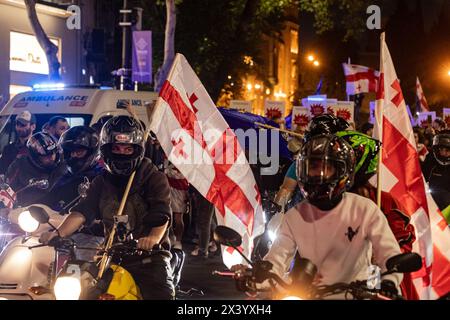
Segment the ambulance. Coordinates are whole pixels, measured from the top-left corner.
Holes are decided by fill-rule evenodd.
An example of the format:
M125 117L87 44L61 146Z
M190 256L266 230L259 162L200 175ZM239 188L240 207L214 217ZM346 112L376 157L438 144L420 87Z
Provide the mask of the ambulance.
M26 110L35 115L37 122L36 132L40 131L43 125L52 117L56 115L65 117L71 127L81 125L91 125L97 122L104 117L119 115L127 115L128 113L124 106L126 101L131 104L132 108L140 119L148 126L147 110L146 105L155 102L158 96L156 92L136 91L125 91L115 90L111 88L97 87L68 87L61 85L53 87L34 88L34 90L18 94L11 99L0 112L0 151L7 144L15 139L15 117L19 114Z

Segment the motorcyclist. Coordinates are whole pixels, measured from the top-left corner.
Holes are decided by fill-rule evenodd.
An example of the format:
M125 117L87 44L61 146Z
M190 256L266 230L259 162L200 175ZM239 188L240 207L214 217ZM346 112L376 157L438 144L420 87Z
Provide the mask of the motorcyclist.
M340 117L337 117L331 114L324 114L315 117L310 121L304 135L303 144L313 136L321 134L331 134L348 129L350 125L346 120ZM296 173L296 161L293 161L288 170L284 179L283 183L275 197L274 201L281 206L284 205L294 196L293 201L285 208L287 209L299 202L301 199L301 195L298 191L298 185Z
M370 199L377 204L377 189L369 182L370 178L376 174L378 166L378 159L381 143L377 140L359 132L353 131L340 131L335 134L346 140L354 150L356 158L355 175L354 182L350 191L364 197ZM395 200L388 192L381 191L381 210L384 214L393 233L403 253L404 252L412 252L412 245L416 238L414 228L410 223L410 217L401 211ZM409 274L405 274L401 287L403 296L408 299L419 299Z
M432 153L428 154L422 166L422 170L426 181L428 182L431 193L437 205L446 218L447 221L450 225L450 144L450 130L442 131L433 138Z
M102 157L106 165L106 171L94 179L87 193L87 197L71 209L69 216L58 228L59 236L66 237L71 235L83 225L89 225L96 219L102 219L107 232L111 231L114 223L114 216L117 212L130 176L135 170L136 174L124 210L124 214L128 215L130 227L134 236L138 241L138 247L145 250L152 250L155 246L160 245L162 249L152 255L152 263L130 267L123 266L130 272L140 289L144 299L172 299L174 295L170 262L171 256L168 235L168 227L171 220L170 197L169 185L166 177L148 159L144 158L144 132L140 123L130 116L118 116L109 120L102 129L100 140L100 148ZM41 242L46 243L57 235L56 231L41 235Z
M4 148L1 154L0 159L0 174L5 174L11 164L14 160L23 156L26 156L28 151L26 145L27 141L31 136L36 128L36 120L35 116L28 111L24 111L17 116L15 121L16 141L9 144Z
M38 201L63 214L76 204L80 199L80 192L83 193L82 188L86 188L93 179L102 172L103 168L98 161L100 157L99 148L99 136L95 130L86 126L76 126L63 133L58 144L64 152L64 160L68 169L65 175L58 180L48 194ZM74 234L71 238L81 247L99 247L104 241L103 225L95 222L92 226L83 228L79 233ZM90 261L95 253L89 250L76 250L78 260ZM88 184L84 185L87 180Z
M66 172L66 165L61 161L62 157L62 153L56 141L48 134L39 132L30 137L27 143L28 155L24 157L15 160L10 166L6 175L7 182L17 194L17 206L26 206L34 203L48 192L59 178ZM48 180L48 186L45 190L35 187L24 189L30 184L30 180Z
M319 135L312 137L305 143L297 160L297 173L299 186L305 199L286 213L277 234L277 238L264 259L272 263L272 269L279 277L284 277L296 252L302 257L309 259L319 269L314 284L321 285L329 285L341 282L348 283L358 280L367 280L372 262L381 268L381 272L386 271L386 262L389 258L401 253L400 248L383 214L372 201L353 193L345 192L351 187L354 177L355 157L353 149L344 139L331 135ZM382 277L381 290L395 294L402 279L402 274L393 274ZM234 266L235 271L243 266Z

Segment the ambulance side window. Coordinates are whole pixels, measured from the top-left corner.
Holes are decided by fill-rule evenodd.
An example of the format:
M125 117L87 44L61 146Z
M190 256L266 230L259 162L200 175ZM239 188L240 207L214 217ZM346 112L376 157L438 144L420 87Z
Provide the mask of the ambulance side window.
M71 128L75 126L81 126L86 124L85 119L82 117L64 117L67 119L68 123L69 124Z

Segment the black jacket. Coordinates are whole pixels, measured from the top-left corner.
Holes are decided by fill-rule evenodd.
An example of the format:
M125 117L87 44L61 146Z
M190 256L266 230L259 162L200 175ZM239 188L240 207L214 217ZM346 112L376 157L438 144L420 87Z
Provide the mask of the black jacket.
M429 153L422 165L422 170L426 181L428 182L433 198L438 206L440 210L444 210L448 206L450 205L450 165L444 166L438 163L433 154L434 153Z
M10 165L17 159L25 156L28 154L28 150L26 146L27 145L21 144L18 140L17 142L11 143L9 144L4 148L0 157L0 174L6 174Z
M147 236L152 228L161 226L171 221L172 215L170 207L170 193L168 181L166 176L156 168L149 159L145 158L137 170L123 214L128 216L131 229L135 239ZM84 215L86 220L85 225L88 226L93 223L96 219L103 221L107 232L110 231L113 225L113 218L117 213L128 179L119 178L112 175L105 171L104 173L96 177L92 182L86 198L80 201L81 202L71 209L71 212L78 212ZM161 243L169 245L168 231L164 237Z
M6 175L7 182L17 194L17 206L27 206L31 204L37 203L38 200L44 196L50 191L57 180L64 175L67 169L64 163L62 163L56 168L50 172L39 168L32 164L28 157L23 157L15 160L10 166ZM29 183L30 179L47 180L49 181L49 185L48 189L44 190L33 187L20 192L21 189L26 187Z

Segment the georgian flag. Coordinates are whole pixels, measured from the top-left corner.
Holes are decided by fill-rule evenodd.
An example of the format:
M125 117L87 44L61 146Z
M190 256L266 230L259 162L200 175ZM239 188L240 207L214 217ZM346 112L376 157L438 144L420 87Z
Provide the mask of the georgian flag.
M426 98L425 98L423 90L418 77L416 79L416 88L417 108L417 112L428 112L430 111L429 108Z
M379 77L379 72L367 67L359 65L343 63L343 67L346 80L346 89L347 95L356 95L362 93L376 92L378 87Z
M383 145L380 170L382 190L390 193L396 199L401 210L411 217L411 222L415 229L416 240L413 244L413 251L419 253L423 259L423 266L421 270L411 274L412 280L420 299L435 299L444 295L450 291L450 229L441 213L432 198L422 174L412 128L399 82L383 33L381 37L380 86L377 95L376 118L376 129L374 134L381 138Z
M264 231L264 220L260 195L253 174L237 139L235 135L219 112L195 73L183 55L177 53L167 80L163 85L159 94L150 128L156 135L162 147L168 158L191 184L207 199L215 206L218 224L227 226L237 231L243 238L241 251L248 256L253 248L253 239ZM233 248L223 247L223 261L227 267L244 262Z

